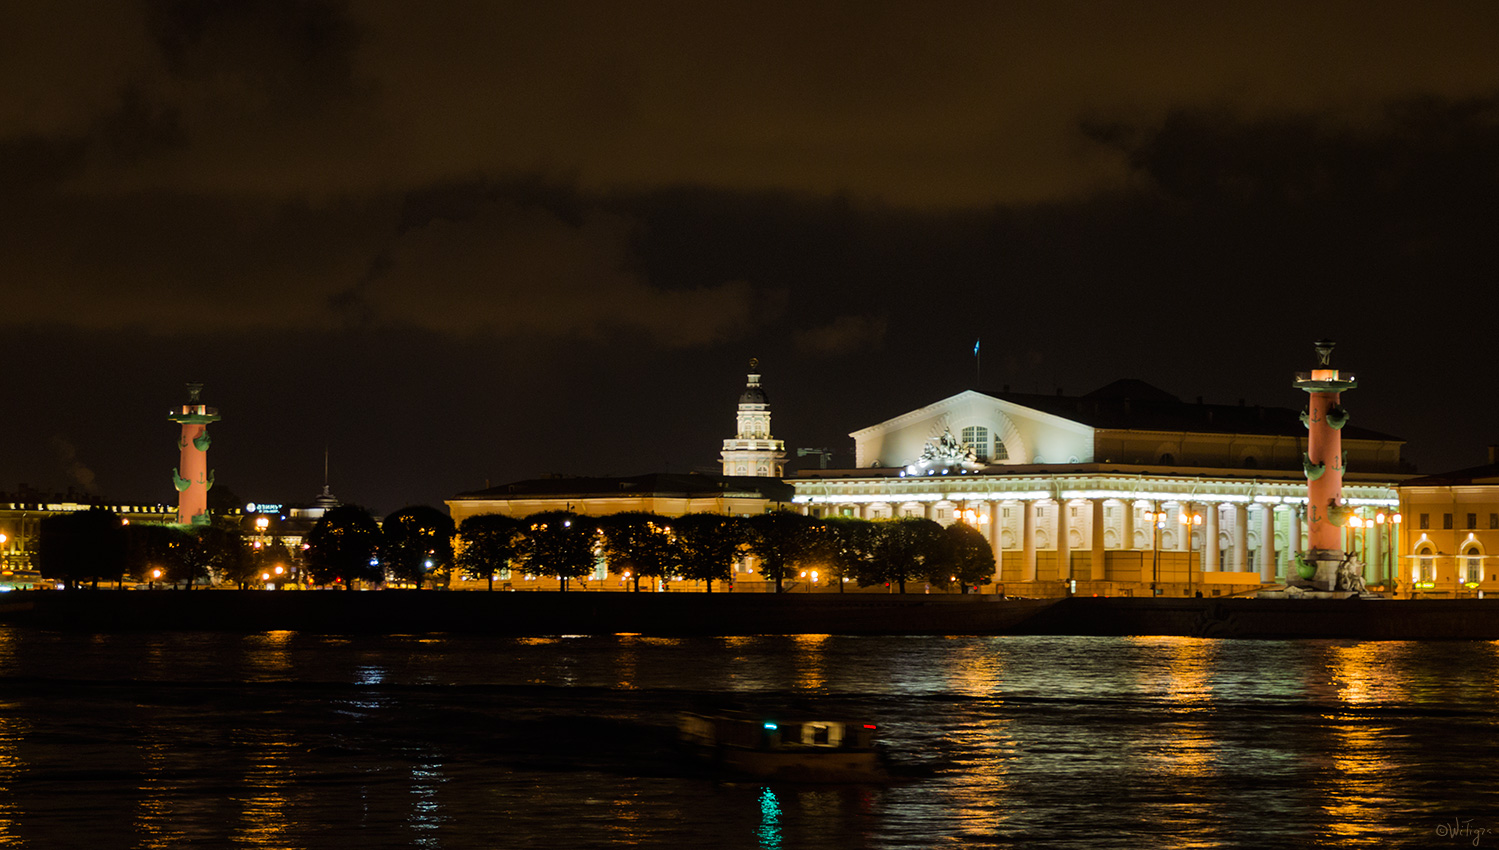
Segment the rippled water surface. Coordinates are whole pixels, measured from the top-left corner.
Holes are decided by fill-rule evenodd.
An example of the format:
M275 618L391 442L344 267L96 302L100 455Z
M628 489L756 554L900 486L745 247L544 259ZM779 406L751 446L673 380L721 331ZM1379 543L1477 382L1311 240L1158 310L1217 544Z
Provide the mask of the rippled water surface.
M244 636L213 633L79 634L0 628L0 847L508 848L663 847L704 848L1153 847L1499 847L1499 824L1499 645L1488 643L1229 642L1175 638L920 637L588 638L517 639L445 636L340 637L282 632ZM897 781L881 786L800 786L729 780L700 772L670 746L677 712L725 695L760 706L839 707L874 720L897 761Z

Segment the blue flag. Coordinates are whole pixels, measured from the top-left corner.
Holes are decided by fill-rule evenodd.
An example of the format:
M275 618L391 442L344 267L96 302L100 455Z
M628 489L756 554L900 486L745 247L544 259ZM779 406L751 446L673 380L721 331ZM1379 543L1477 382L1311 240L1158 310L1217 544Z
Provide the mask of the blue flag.
M975 356L978 356L980 352L980 340L976 340L973 352Z

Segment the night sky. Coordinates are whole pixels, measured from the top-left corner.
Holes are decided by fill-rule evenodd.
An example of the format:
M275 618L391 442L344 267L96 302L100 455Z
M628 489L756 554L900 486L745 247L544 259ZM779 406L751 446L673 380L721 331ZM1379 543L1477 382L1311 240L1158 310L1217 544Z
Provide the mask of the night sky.
M334 494L381 511L545 473L621 474L715 468L750 357L760 357L778 438L853 462L848 432L972 387L1080 394L1127 376L1207 402L1300 406L1291 373L1311 366L1313 339L1339 339L1335 364L1358 371L1362 385L1345 399L1358 424L1407 438L1407 456L1427 473L1480 463L1499 436L1493 334L1499 258L1499 3L720 3L84 2L0 6L0 402L0 488L86 489L107 500L175 502L176 427L165 418L193 380L222 412L209 458L219 483L248 501L305 501L320 490L327 446ZM982 380L971 350L983 338Z

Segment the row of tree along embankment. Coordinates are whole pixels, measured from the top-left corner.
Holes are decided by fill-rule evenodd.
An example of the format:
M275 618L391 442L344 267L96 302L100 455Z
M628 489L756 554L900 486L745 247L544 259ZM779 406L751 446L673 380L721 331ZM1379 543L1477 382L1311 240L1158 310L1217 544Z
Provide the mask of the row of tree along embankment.
M1083 598L1028 600L969 595L557 593L322 592L136 591L13 592L0 599L0 623L40 628L97 631L136 630L293 630L326 633L405 633L454 632L505 635L604 635L626 633L667 636L784 634L909 635L1003 634L1020 635L1141 635L1238 638L1459 639L1499 640L1499 603L1482 600L1311 600Z

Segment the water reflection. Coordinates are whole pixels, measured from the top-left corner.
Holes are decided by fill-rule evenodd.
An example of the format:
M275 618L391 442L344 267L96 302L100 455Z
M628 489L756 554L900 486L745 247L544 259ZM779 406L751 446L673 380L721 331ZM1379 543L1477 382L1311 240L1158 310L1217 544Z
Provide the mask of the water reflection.
M1400 767L1389 757L1391 747L1399 737L1393 727L1381 719L1378 708L1408 698L1401 673L1408 644L1390 642L1370 643L1328 647L1327 668L1338 709L1319 718L1334 739L1322 807L1326 813L1327 846L1365 847L1372 841L1392 838L1395 831L1389 817L1396 799L1390 777Z
M283 678L290 671L292 664L290 649L292 639L296 633L288 630L276 630L260 634L250 635L245 637L245 661L252 679Z
M1005 644L1001 641L980 643L956 642L946 664L949 686L953 692L982 699L973 703L965 713L971 720L941 731L948 747L955 751L954 768L964 779L949 790L948 800L962 833L975 844L1005 823L1010 815L1011 790L1008 773L1020 747L1010 733L1010 717L1003 709L1003 690L1001 674L1004 668Z
M9 704L0 704L0 847L19 847L24 845L17 831L25 813L20 806L16 795L18 781L25 770L26 766L19 753L20 742L25 738L26 728L25 723L10 716L15 706Z
M792 637L797 648L796 661L797 678L795 683L798 689L806 691L820 691L825 685L823 644L831 637L827 634L800 634Z
M775 793L769 786L764 786L760 794L759 801L760 820L756 833L761 850L780 850L783 842L781 822L781 805Z
M414 834L413 841L417 847L441 847L441 842L438 830L449 818L443 814L438 797L438 789L448 780L439 761L413 763L411 770L412 811L408 823Z
M170 749L158 730L147 733L141 742L141 754L145 762L137 792L138 798L135 822L136 850L166 850L183 844L184 835L174 822L175 811L174 802L180 788L171 780Z
M0 673L11 673L16 659L17 634L13 627L0 625Z
M241 846L272 848L288 848L289 809L288 790L294 786L295 774L289 763L300 749L283 730L272 724L264 728L239 730L234 740L236 745L250 750L250 762L243 777L244 795L235 799L240 807L239 821L231 837L235 844Z

